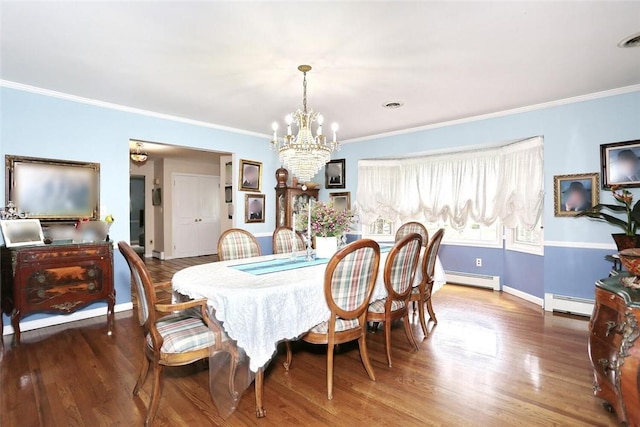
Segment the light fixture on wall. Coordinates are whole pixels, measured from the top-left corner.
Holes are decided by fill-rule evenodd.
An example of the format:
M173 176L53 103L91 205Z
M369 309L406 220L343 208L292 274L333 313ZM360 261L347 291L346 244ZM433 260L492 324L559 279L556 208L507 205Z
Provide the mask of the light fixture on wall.
M332 123L333 137L329 142L323 133L322 127L324 120L323 116L311 110L307 110L307 85L306 74L313 68L308 65L300 65L297 69L303 73L303 109L287 115L285 119L287 126L287 134L280 140L277 135L278 123L274 122L272 126L273 132L273 138L270 148L278 151L281 163L286 166L299 181L304 182L309 181L330 159L331 153L339 149L339 143L337 139L337 133L338 127L337 123ZM312 134L311 126L313 122L318 122L316 136ZM298 127L297 135L293 137L292 130L292 123Z
M143 143L141 142L136 142L136 148L130 154L130 156L131 160L137 163L142 163L146 162L148 158L148 154L143 150Z

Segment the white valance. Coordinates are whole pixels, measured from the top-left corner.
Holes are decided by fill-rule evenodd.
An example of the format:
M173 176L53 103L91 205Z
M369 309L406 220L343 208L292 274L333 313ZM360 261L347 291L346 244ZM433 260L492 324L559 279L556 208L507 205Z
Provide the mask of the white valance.
M382 160L361 160L358 164L358 185L355 206L363 224L368 225L379 217L400 222L415 220L426 222L446 221L456 229L463 229L468 220L489 226L499 219L506 227L513 228L519 225L530 230L534 228L541 214L543 203L543 141L540 136L501 147L428 156L406 159Z

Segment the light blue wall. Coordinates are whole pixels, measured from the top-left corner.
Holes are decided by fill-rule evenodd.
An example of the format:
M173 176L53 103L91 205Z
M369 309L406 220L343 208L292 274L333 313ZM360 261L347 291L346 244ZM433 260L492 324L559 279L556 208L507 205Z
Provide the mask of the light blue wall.
M629 93L562 105L526 112L392 136L382 137L345 145L333 157L346 159L346 191L352 191L352 198L357 197L357 160L385 157L403 156L435 150L451 149L490 144L537 136L544 136L545 186L544 229L546 245L544 259L533 255L506 255L504 261L511 265L499 271L504 283L541 298L545 292L574 296L593 296L593 282L607 274L611 264L603 261L603 255L612 251L602 249L602 245L612 245L610 234L617 231L609 226L582 218L556 218L553 214L553 175L600 172L599 144L640 138L640 91ZM484 273L473 267L473 260L478 257L491 260L498 259L493 249L477 248L471 249L452 246L443 248L443 264L445 269ZM613 201L609 193L603 193L601 199L604 203ZM518 276L518 271L528 271L527 279ZM586 247L582 249L562 247L571 245ZM640 196L640 191L633 190L636 196Z
M279 165L276 155L268 149L268 137L263 138L99 107L7 88L0 88L0 157L6 154L80 161L99 162L101 166L101 180L100 197L103 210L113 214L116 219L109 234L113 240L129 240L129 139L138 139L194 148L236 153L234 168L236 174L240 158L263 162L263 191L266 195L266 223L244 224L244 193L234 194L237 225L254 233L272 232L275 225L273 216L267 213L276 211L272 188L275 184L274 172ZM130 302L129 274L123 258L118 254L115 261L115 283L118 303ZM0 200L4 203L5 175L0 173Z

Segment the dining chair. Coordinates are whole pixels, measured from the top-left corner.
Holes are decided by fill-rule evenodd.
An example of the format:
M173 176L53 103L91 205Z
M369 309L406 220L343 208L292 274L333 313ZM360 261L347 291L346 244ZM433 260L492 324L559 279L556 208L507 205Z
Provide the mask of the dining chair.
M420 268L422 272L422 279L419 285L412 288L412 292L410 298L414 305L414 314L415 312L415 303L418 302L418 309L421 326L423 330L424 335L428 337L428 333L425 319L424 306L426 304L430 319L436 324L438 323L432 305L432 290L434 281L433 277L434 275L435 265L440 246L444 233L444 229L440 229L434 233L425 251Z
M260 248L255 236L248 232L248 231L236 228L226 230L220 237L218 243L218 256L220 261L225 261L260 256L261 254Z
M272 239L273 249L273 254L291 253L295 247L295 251L303 251L306 249L302 237L290 227L280 226L274 231Z
M367 373L371 380L375 381L375 375L369 359L366 343L366 320L367 310L377 277L380 260L380 247L375 241L368 239L361 239L348 245L332 256L325 271L324 280L324 292L326 301L330 311L330 316L327 320L315 326L300 338L310 344L327 344L327 396L330 401L333 396L333 369L334 349L335 345L352 341L357 339L362 362ZM289 341L286 341L287 361L284 366L288 370L291 365L292 355Z
M237 356L233 341L227 338L221 327L210 320L206 312L206 299L197 299L179 303L159 304L156 298L156 289L170 285L170 282L154 285L145 264L128 243L122 241L117 244L129 267L135 286L138 320L143 329L144 337L144 360L133 393L134 397L138 394L148 375L150 365L153 376L153 386L145 423L145 427L151 424L157 412L161 395L163 366L183 366L208 357L219 351L228 351L232 359L229 383L230 394L237 395L233 385Z
M413 222L408 222L399 227L396 233L395 238L395 242L397 242L402 238L407 235L413 233L417 233L421 235L422 239L422 245L425 246L428 244L429 238L428 231L424 225L418 222L412 221Z
M391 324L393 320L403 319L405 333L409 342L418 351L418 345L413 335L409 321L408 306L412 290L412 286L419 259L420 251L422 244L422 237L417 233L411 233L397 241L388 256L384 268L384 282L388 297L373 302L369 305L366 322L384 323L385 348L389 367L391 367Z

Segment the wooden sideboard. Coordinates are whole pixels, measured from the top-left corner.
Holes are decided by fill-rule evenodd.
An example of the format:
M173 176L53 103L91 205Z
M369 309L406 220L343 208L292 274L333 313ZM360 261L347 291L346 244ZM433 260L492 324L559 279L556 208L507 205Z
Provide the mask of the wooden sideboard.
M640 318L640 291L630 289L623 286L619 279L628 273L600 280L596 284L596 300L590 323L589 355L594 372L594 394L605 401L605 407L616 414L621 423L626 423L629 427L640 426L640 347L638 319Z
M9 248L3 246L1 250L2 264L2 282L0 282L0 304L3 312L11 316L11 323L15 331L14 344L20 345L20 319L32 313L41 312L69 314L94 302L103 300L107 302L107 322L108 334L112 334L115 297L113 278L113 248L111 242L95 242L78 244L56 244L40 246L28 246ZM0 314L0 332L3 328L2 318Z

